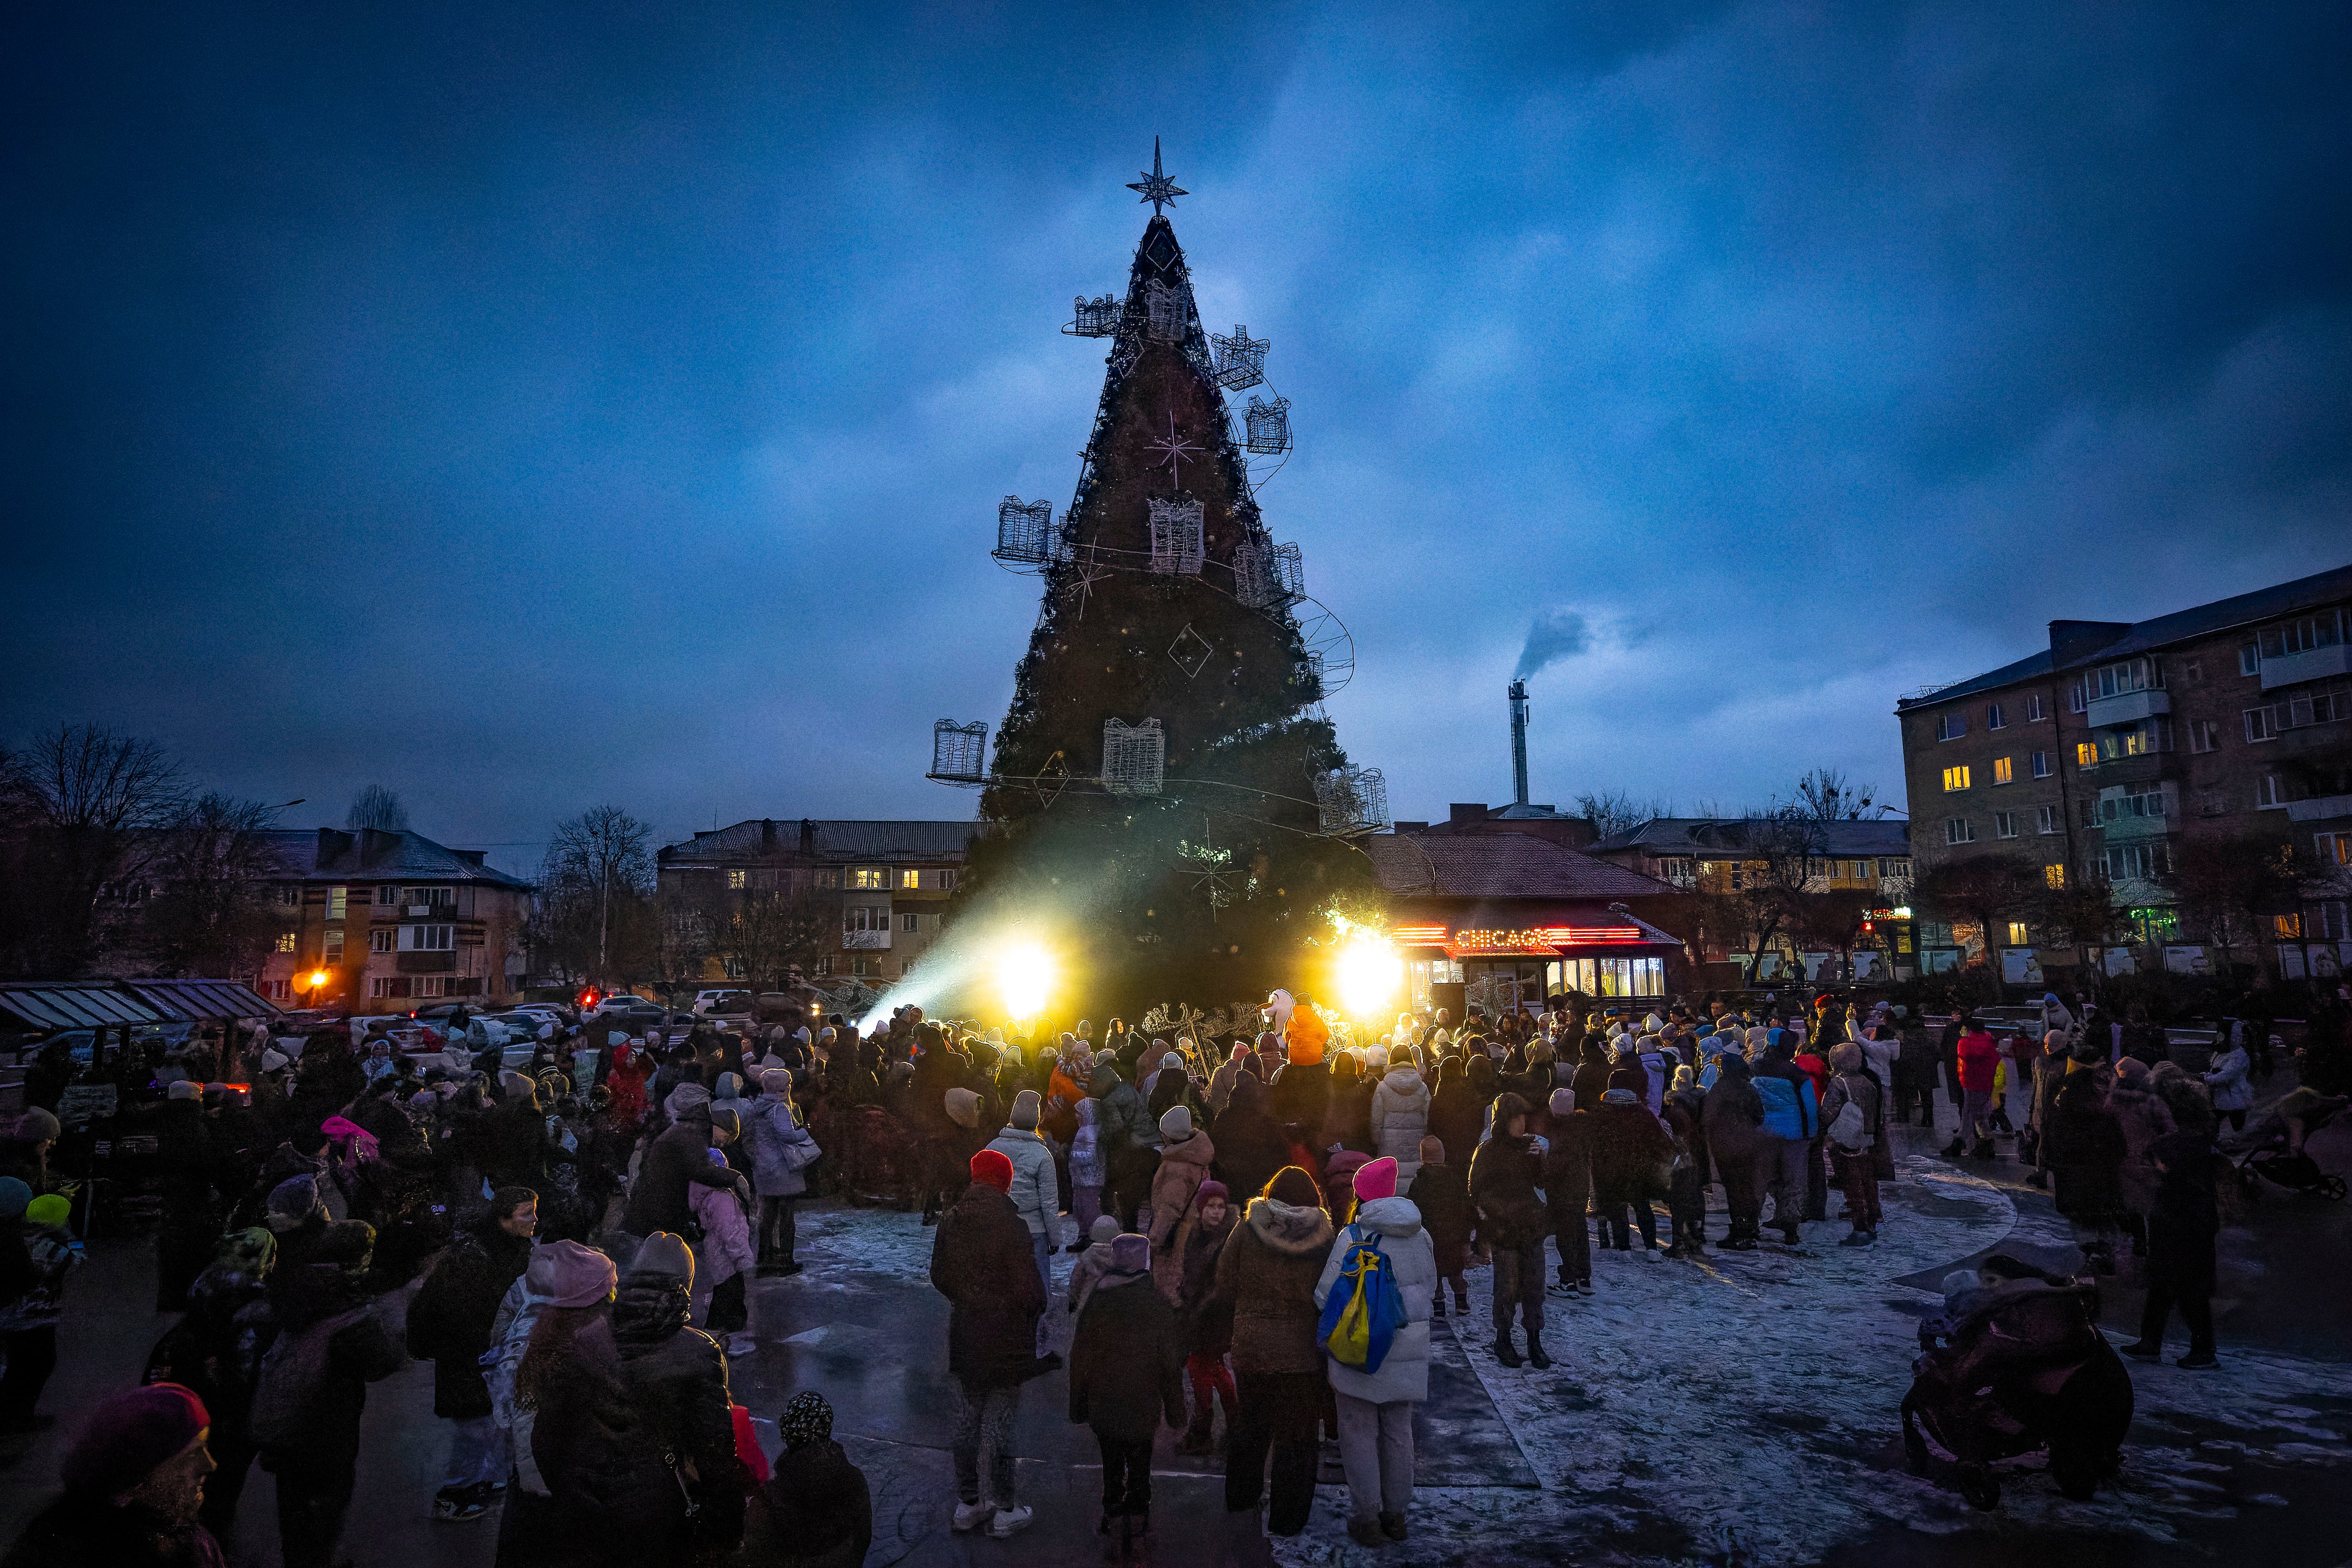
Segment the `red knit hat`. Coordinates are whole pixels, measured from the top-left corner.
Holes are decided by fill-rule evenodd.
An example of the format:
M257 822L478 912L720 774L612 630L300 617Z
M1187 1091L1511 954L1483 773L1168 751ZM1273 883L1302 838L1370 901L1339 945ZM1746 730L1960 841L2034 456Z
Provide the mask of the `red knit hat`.
M173 1383L159 1383L118 1393L99 1405L62 1459L61 1477L68 1490L89 1498L109 1499L136 1487L154 1469L189 1447L211 1423L203 1401L190 1388Z
M970 1172L973 1182L986 1184L1002 1193L1008 1193L1014 1175L1013 1164L1006 1153L992 1149L983 1149L972 1156L970 1162Z

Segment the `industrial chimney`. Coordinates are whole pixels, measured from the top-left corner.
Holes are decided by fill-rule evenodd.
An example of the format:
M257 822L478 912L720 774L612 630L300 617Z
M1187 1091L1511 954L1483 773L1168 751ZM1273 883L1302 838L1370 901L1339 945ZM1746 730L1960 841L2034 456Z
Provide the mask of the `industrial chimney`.
M1523 808L1530 803L1527 755L1527 695L1524 679L1513 679L1507 691L1509 697L1515 804Z

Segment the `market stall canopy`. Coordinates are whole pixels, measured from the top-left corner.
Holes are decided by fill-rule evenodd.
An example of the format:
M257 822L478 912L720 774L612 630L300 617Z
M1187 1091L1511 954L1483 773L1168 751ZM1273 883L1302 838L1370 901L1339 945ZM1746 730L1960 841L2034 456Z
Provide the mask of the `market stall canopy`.
M131 979L121 984L170 1016L209 1023L272 1018L282 1011L246 985L232 981L215 979Z
M94 980L75 982L35 981L0 982L0 1012L27 1027L44 1032L72 1028L109 1028L121 1026L160 1024L179 1019L177 1011L163 1010L116 981Z
M1675 889L1658 879L1530 835L1510 834L1453 837L1397 834L1371 836L1363 842L1381 886L1392 895L1410 898L1610 900L1671 893Z

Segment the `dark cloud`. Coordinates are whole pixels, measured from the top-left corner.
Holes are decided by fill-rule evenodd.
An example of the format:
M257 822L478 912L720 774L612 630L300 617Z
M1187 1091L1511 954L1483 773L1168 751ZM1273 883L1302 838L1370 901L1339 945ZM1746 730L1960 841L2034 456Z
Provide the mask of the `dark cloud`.
M1501 688L1549 606L1573 606L1582 650L1548 673L1532 742L1538 784L1763 799L1816 763L1895 779L1894 693L2014 658L2053 616L2138 617L2341 563L2352 436L2352 218L2342 8L2016 4L1248 10L1145 22L1056 9L466 6L42 13L0 65L10 102L11 353L0 357L0 457L9 479L16 633L0 733L85 716L159 735L205 777L271 800L392 784L426 832L527 845L556 816L610 797L680 833L718 815L935 815L971 804L921 780L930 718L1001 715L1035 598L985 555L996 496L1067 497L1100 381L1100 346L1058 335L1072 294L1117 285L1142 217L1123 185L1163 133L1205 317L1269 336L1300 448L1261 500L1358 641L1356 682L1331 703L1352 753L1384 769L1404 816L1507 776ZM1433 719L1491 712L1489 740Z

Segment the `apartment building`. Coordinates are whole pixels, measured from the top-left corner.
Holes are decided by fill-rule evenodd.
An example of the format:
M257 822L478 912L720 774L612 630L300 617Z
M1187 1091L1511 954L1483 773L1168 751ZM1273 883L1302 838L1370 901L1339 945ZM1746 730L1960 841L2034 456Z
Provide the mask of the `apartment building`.
M2204 968L2204 947L2181 931L2169 883L2182 845L2205 840L2297 846L2320 864L2300 908L2277 910L2270 931L2283 975L2336 972L2352 961L2345 907L2352 839L2352 566L2137 623L2052 621L2047 648L1969 679L1909 694L1897 703L1916 860L1922 870L1969 856L2001 853L2033 866L2051 888L2095 872L2132 915L2141 952L2107 957L2110 966L2155 957L2179 970Z
M485 865L485 851L449 848L413 831L320 829L272 832L284 874L275 893L288 926L266 961L256 988L271 1001L289 1005L339 1006L358 1014L406 1012L420 1002L454 998L509 999L521 984L525 968L524 935L532 895L530 884Z
M661 849L656 858L662 893L693 901L719 893L762 889L813 892L839 916L817 963L816 981L851 977L876 990L910 973L942 928L946 903L959 883L968 846L980 828L972 822L750 819ZM732 977L714 960L713 980Z

